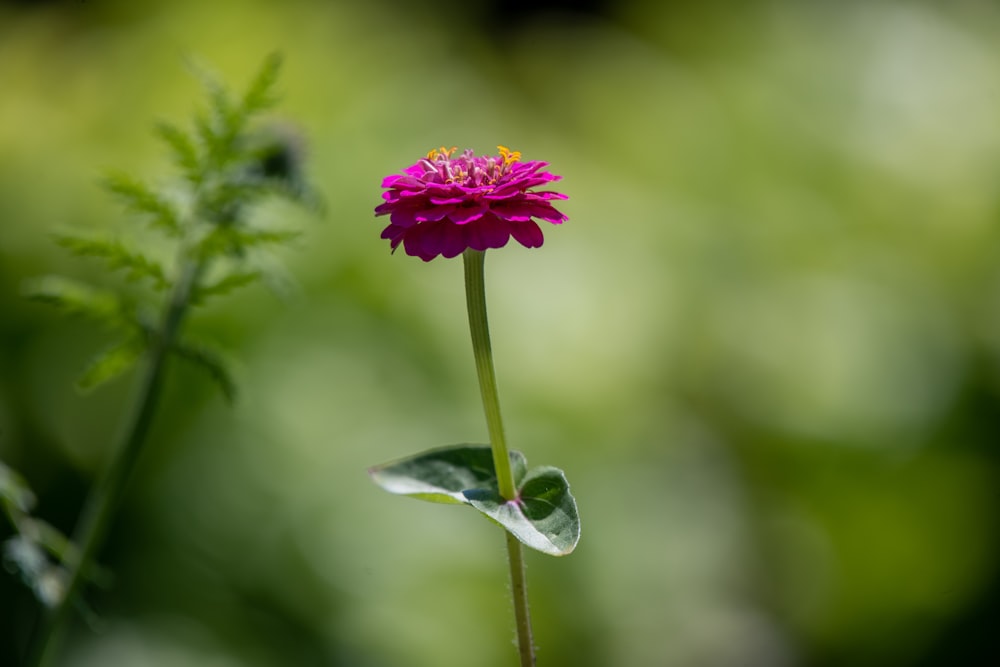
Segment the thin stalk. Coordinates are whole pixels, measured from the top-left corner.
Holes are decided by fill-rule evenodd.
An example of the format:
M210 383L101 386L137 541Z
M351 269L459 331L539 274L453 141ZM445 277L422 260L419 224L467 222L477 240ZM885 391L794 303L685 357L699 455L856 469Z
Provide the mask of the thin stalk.
M151 343L135 407L119 448L98 482L91 491L74 533L74 542L80 548L70 552L66 560L68 575L65 592L54 608L42 620L33 642L26 666L31 667L44 667L56 653L73 607L120 505L127 484L147 437L163 387L165 363L190 302L191 294L202 269L201 261L188 260L183 267L165 310L160 328Z
M491 445L499 492L507 501L517 502L517 491L514 481L500 413L499 401L489 333L485 296L484 273L484 252L468 249L463 256L464 262L467 305L474 356ZM531 667L535 665L535 659L529 610L527 586L522 545L513 535L505 530L520 661L522 667Z

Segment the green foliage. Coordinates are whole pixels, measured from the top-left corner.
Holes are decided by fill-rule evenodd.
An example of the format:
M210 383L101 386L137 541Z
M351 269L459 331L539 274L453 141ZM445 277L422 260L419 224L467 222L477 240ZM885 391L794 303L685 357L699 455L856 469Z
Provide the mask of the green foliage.
M234 401L237 395L237 386L232 362L222 352L203 342L183 341L174 345L172 350L181 358L194 364L204 370L218 386L227 400Z
M35 496L21 475L0 461L0 505L7 520L14 529L16 534L3 542L3 559L8 568L17 574L45 606L52 607L59 601L65 590L67 571L65 564L68 560L77 557L75 545L61 532L46 522L31 516L36 501ZM93 580L106 579L106 573L98 568L91 568L87 576Z
M154 190L148 185L120 172L110 172L105 176L104 183L105 188L119 199L128 212L142 215L151 225L158 228L173 237L180 237L183 233L180 213L177 208L165 195Z
M53 276L34 281L24 289L30 298L55 305L71 313L84 314L123 331L120 340L93 359L77 383L86 392L128 371L142 356L150 344L164 337L169 322L177 322L185 309L259 281L265 272L253 263L259 253L297 238L297 231L259 227L251 221L253 205L275 195L312 206L320 199L302 179L299 140L285 129L275 130L254 121L277 103L275 88L282 60L276 54L268 57L243 94L233 95L211 75L199 72L208 100L207 107L196 114L190 131L169 122L158 122L154 132L165 143L180 178L173 184L153 185L122 172L110 172L102 182L126 210L171 245L174 259L170 270L134 243L115 238L60 234L55 241L75 255L101 260L111 272L120 272L140 292L136 306L117 293ZM171 343L169 349L207 371L230 399L235 395L235 386L224 357L205 345ZM148 311L161 312L159 324L150 324L136 314Z
M374 481L386 491L427 501L445 504L467 504L507 530L527 546L552 556L567 555L574 550L580 535L580 523L576 504L564 474L556 468L546 466L528 470L524 456L519 452L510 452L512 471L518 494L516 500L506 501L498 491L491 447L482 445L458 445L431 450L409 457L371 468L369 472Z
M56 243L77 255L103 259L111 270L125 270L128 280L133 281L144 279L150 280L156 289L166 289L169 285L166 272L160 264L143 254L129 249L120 241L113 239L90 238L69 234L56 235Z
M78 379L76 385L81 392L88 392L109 381L127 372L138 362L146 348L145 342L142 338L130 337L111 346L99 353L89 364Z
M26 281L21 292L29 299L58 307L70 314L87 316L97 321L117 328L125 323L132 323L136 320L131 314L132 310L125 304L124 299L114 292L94 287L75 280L58 276L45 276Z

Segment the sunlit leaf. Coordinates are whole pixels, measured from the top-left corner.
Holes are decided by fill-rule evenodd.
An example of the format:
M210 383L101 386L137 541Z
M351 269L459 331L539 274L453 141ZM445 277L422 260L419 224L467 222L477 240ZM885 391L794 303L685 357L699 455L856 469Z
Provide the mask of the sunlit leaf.
M550 555L559 556L571 553L575 548L580 536L580 525L577 507L564 474L561 470L553 467L539 467L529 471L518 486L518 498L514 500L504 500L495 489L470 489L463 492L469 504L505 528L527 546Z
M395 494L406 495L428 501L449 504L469 504L463 492L469 489L496 487L496 482L491 447L482 445L458 445L429 450L422 453L370 468L369 473L374 481L385 490ZM524 475L526 463L522 453L514 451L509 453L515 480Z
M375 482L387 491L437 503L470 505L507 530L527 546L553 556L566 555L574 550L581 534L577 507L563 471L552 467L539 467L527 472L525 458L518 452L510 453L514 479L518 492L517 499L507 501L499 495L490 447L479 445L460 445L432 450L373 468L368 471Z

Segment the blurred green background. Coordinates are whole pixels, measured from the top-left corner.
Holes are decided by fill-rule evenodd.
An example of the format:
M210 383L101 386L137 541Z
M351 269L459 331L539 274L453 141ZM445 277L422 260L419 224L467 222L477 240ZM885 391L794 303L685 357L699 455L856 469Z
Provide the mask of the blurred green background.
M419 503L384 494L368 481L365 467L436 445L486 440L467 335L460 262L390 256L373 213L381 178L443 143L487 152L504 143L562 175L569 224L546 230L546 245L535 251L513 246L488 254L487 281L497 367L509 438L533 463L564 467L582 511L583 539L564 560L529 554L529 578L541 665L644 667L1000 665L996 634L1000 606L1000 8L989 2L473 2L414 0L246 2L0 2L0 458L22 471L42 499L38 513L67 531L129 408L134 375L85 397L71 387L86 361L110 339L100 328L24 301L18 292L28 277L57 272L114 286L118 279L56 247L49 235L60 228L118 229L124 215L96 183L109 166L159 180L171 172L151 129L157 119L186 121L202 96L184 62L196 57L240 89L270 50L285 54L280 115L297 123L308 143L309 174L328 202L324 220L282 205L269 212L306 230L301 242L280 256L299 288L284 301L258 286L217 303L189 325L227 347L242 364L242 399L230 409L200 373L177 363L148 448L102 559L116 574L113 588L89 595L100 624L72 635L65 666L503 666L515 661L501 534L472 511ZM0 579L0 665L14 665L36 614L29 592L5 573Z

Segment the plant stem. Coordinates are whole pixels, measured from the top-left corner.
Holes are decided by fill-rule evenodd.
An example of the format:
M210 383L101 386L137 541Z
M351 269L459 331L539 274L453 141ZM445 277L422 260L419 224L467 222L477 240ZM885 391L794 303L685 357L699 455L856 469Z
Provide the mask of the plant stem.
M469 321L476 367L492 450L499 492L507 500L514 500L517 494L514 482L501 418L488 324L485 297L484 274L484 252L469 249L463 254L465 272L466 294Z
M513 534L505 530L506 544L507 548L518 641L518 651L522 667L532 667L536 665L528 600L527 584L522 544Z
M120 505L127 484L147 437L162 390L166 360L189 304L192 291L202 270L201 261L189 260L184 264L164 313L160 329L155 333L149 351L136 405L121 445L97 484L92 488L74 534L74 543L80 546L66 557L68 577L64 594L55 606L43 619L33 641L26 665L33 667L44 667L56 653L73 607Z
M484 252L468 249L463 254L465 275L467 307L477 374L489 433L499 493L509 502L517 502L517 491L514 481L500 413L499 401L489 333L485 296L484 273ZM522 544L510 533L505 530L520 660L522 667L532 667L535 663Z

